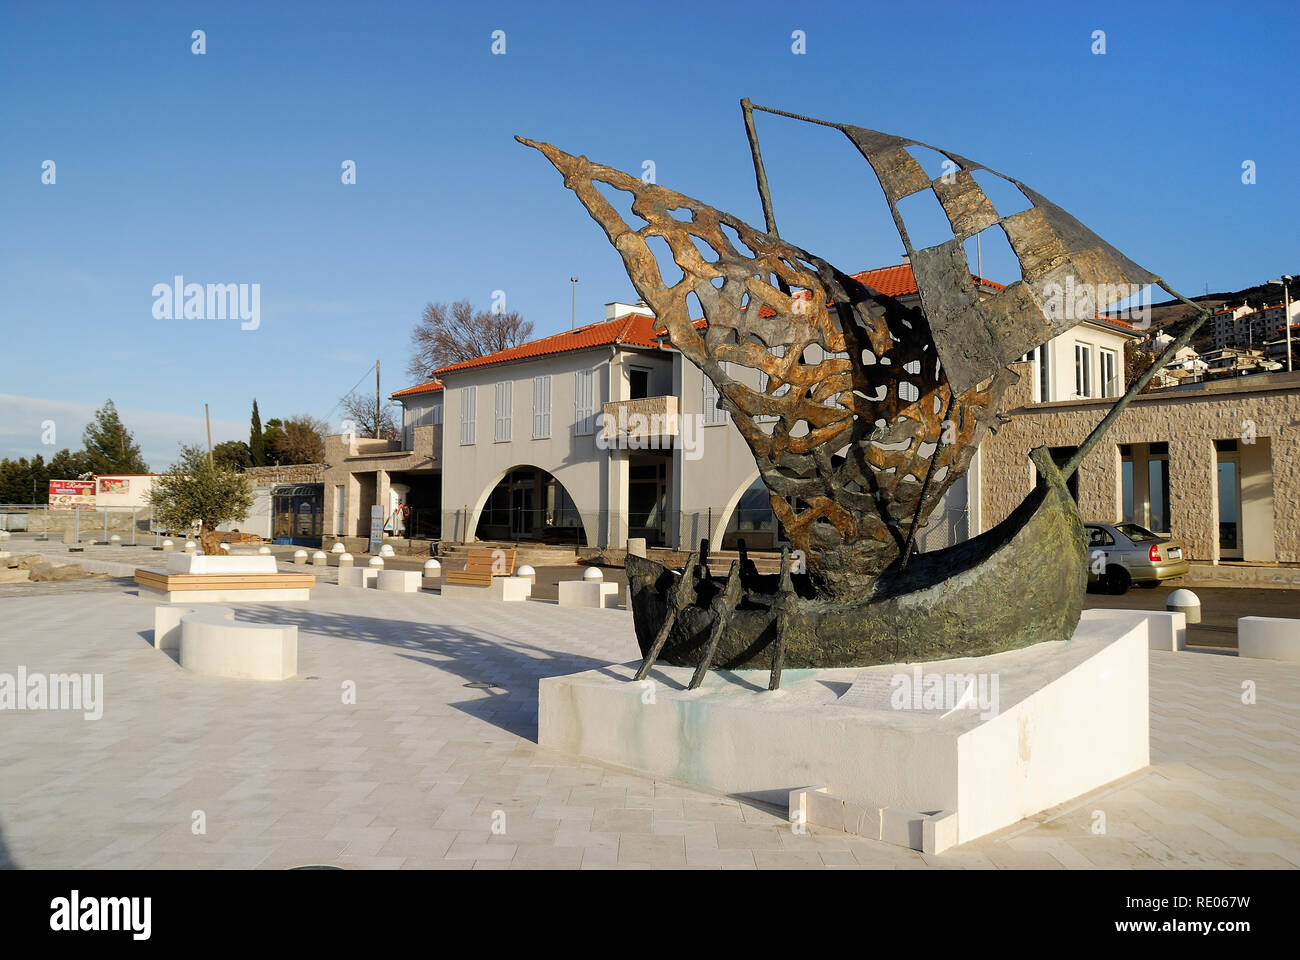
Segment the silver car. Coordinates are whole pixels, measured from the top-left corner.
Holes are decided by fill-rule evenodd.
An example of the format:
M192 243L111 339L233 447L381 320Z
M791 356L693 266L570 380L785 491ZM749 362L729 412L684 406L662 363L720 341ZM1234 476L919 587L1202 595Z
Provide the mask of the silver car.
M1134 523L1116 523L1084 523L1084 531L1090 556L1089 583L1098 585L1108 593L1124 594L1132 583L1151 588L1168 579L1185 575L1190 571L1182 541L1162 537Z

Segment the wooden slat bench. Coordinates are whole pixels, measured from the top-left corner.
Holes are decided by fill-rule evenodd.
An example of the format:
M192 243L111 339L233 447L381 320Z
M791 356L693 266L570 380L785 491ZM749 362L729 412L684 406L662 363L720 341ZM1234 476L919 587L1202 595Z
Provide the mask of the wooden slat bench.
M315 583L315 575L294 573L176 573L158 569L136 568L133 581L144 591L149 591L171 602L217 602L271 600L306 600Z
M464 586L491 587L494 577L513 576L517 552L513 550L495 549L478 549L468 551L466 568L461 571L444 571L445 582Z

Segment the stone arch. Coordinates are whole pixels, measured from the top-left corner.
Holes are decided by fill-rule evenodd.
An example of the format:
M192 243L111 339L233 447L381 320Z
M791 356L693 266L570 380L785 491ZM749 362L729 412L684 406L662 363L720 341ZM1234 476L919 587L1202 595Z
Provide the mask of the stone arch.
M710 542L713 547L719 549L730 546L723 543L726 532L741 501L742 497L757 483L761 485L760 472L755 468L734 491L725 506L720 517L716 518L710 533ZM751 542L749 546L756 549L756 544ZM769 549L765 546L758 546L757 549Z
M466 539L537 540L543 542L548 525L557 531L570 528L579 530L583 546L595 546L592 536L596 518L580 508L565 484L553 473L535 464L521 463L500 471L481 490L472 508L466 530ZM524 497L522 509L516 509L517 500L508 505L507 514L503 517L500 504L494 506L491 501L504 484L512 486L511 478L531 471L541 484L535 484L533 498ZM553 505L538 496L552 484L567 500L567 504ZM479 536L485 527L489 534L501 532L500 536Z

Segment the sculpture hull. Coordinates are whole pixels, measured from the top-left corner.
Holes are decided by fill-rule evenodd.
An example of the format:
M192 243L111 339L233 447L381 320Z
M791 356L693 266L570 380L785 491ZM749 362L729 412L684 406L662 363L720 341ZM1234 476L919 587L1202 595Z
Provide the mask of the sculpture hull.
M946 549L913 557L904 572L896 564L881 575L871 596L841 604L800 595L785 626L784 668L828 668L981 656L1046 641L1070 639L1079 621L1086 589L1088 556L1079 513L1060 475L1042 450L1033 457L1045 481L1001 524L975 538ZM745 576L743 599L726 621L710 663L721 669L769 668L777 632L778 576ZM629 555L626 564L635 627L643 654L647 653L669 610L667 592L681 574L653 561ZM718 580L701 578L695 585L695 600L679 613L658 659L672 665L695 666L702 656L717 616L712 602L724 585Z

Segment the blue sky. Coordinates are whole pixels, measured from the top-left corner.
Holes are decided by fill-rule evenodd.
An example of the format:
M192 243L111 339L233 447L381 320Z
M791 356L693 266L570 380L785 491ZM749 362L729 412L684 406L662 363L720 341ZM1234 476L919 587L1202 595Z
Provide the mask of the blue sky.
M570 326L570 276L578 275L577 322L602 320L605 301L636 299L617 254L542 156L513 142L519 133L636 173L651 159L659 182L762 226L738 99L892 132L952 149L1030 184L1186 294L1242 287L1297 270L1295 69L1300 56L1300 15L1293 4L1142 4L764 3L542 4L489 2L382 4L12 3L0 15L0 310L6 351L0 370L0 456L30 455L76 445L92 409L112 396L155 470L167 467L181 442L203 442L203 403L211 404L215 440L244 438L254 395L264 419L304 412L338 421L337 401L381 358L385 395L407 384L408 335L426 302L466 298L487 309L496 289L544 335ZM757 118L782 235L851 271L900 261L902 248L870 170L840 133L762 114ZM260 283L261 327L243 331L236 320L155 320L152 288L179 273L192 283ZM44 419L59 427L55 446L41 445ZM192 30L206 31L206 54L191 54ZM506 31L506 55L491 54L493 30ZM339 182L344 160L356 162L356 185ZM1093 30L1106 31L1106 54L1091 53ZM805 30L807 54L792 53L792 31ZM45 160L56 162L56 184L40 182ZM1254 161L1257 183L1242 184L1242 163Z

